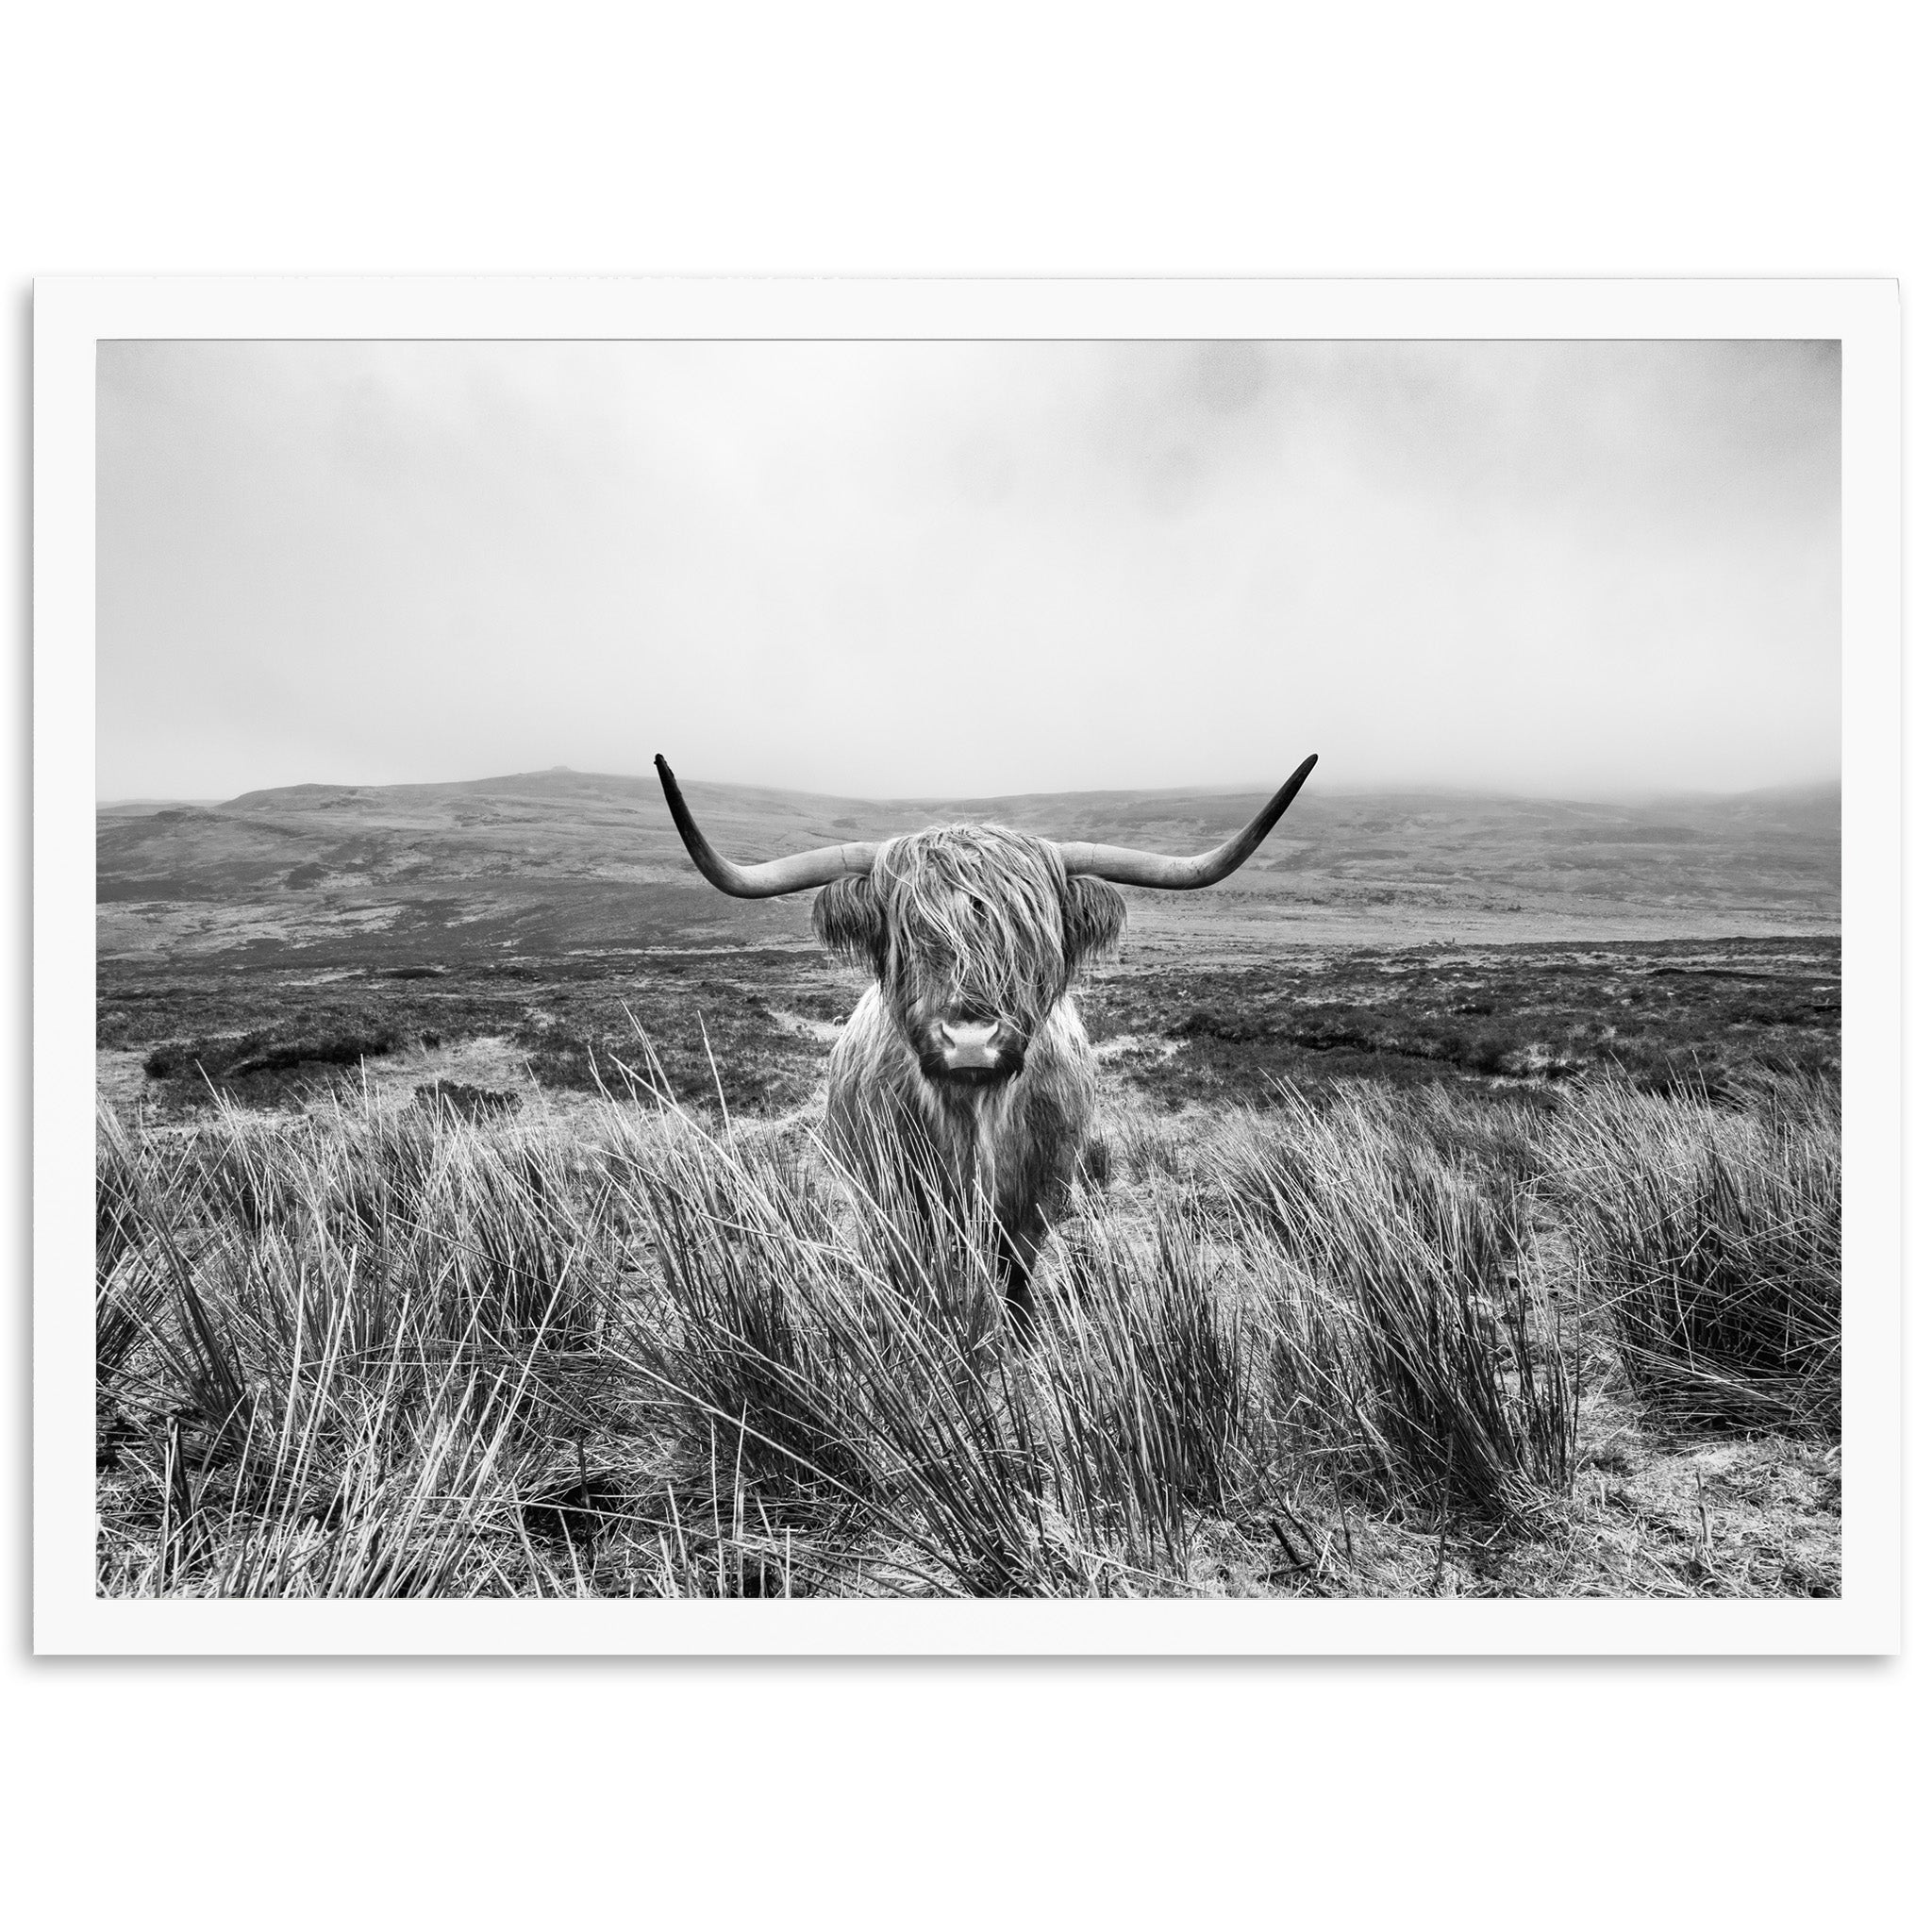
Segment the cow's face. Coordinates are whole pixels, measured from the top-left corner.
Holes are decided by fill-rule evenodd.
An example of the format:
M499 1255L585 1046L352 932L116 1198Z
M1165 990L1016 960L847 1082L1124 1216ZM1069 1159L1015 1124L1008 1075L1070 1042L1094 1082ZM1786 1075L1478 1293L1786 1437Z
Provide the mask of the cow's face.
M908 1045L935 1087L961 1094L1008 1080L1022 1070L1033 1037L1082 965L1115 945L1124 919L1124 902L1113 888L1089 876L1069 878L1051 843L994 825L958 825L897 838L881 847L869 875L841 879L820 891L812 911L815 929L826 946L872 971Z

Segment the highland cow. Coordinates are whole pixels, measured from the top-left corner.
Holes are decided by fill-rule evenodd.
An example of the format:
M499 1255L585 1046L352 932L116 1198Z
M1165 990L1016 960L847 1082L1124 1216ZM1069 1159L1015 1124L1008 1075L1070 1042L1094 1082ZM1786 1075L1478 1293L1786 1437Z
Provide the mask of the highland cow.
M822 942L873 976L832 1053L827 1133L839 1156L863 1176L885 1157L937 1177L958 1205L984 1197L998 1231L1005 1294L1018 1323L1030 1321L1032 1270L1048 1229L1065 1208L1097 1097L1097 1062L1069 990L1083 968L1117 947L1126 908L1113 882L1180 891L1215 884L1244 863L1294 798L1317 760L1310 756L1243 829L1208 854L1180 858L1119 847L1057 842L992 824L958 824L742 866L720 858L697 826L662 755L655 759L672 814L693 863L715 887L737 897L765 897L820 887L812 922Z

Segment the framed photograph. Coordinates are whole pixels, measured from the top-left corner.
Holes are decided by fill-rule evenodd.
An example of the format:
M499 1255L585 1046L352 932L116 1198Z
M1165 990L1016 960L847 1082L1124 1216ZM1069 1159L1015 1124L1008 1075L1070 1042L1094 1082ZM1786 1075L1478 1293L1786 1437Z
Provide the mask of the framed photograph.
M1899 341L1891 282L485 281L59 279L36 289L35 1647L43 1653L1795 1654L1894 1650L1899 1624Z

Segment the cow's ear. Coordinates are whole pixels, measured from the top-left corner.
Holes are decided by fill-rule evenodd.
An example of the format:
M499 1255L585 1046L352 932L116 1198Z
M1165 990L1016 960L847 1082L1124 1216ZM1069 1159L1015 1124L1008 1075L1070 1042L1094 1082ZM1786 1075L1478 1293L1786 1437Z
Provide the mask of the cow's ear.
M1068 966L1076 970L1096 959L1111 957L1117 948L1125 920L1125 902L1115 887L1090 876L1081 875L1067 879L1061 901Z
M812 908L812 924L818 939L829 951L878 974L882 970L885 952L886 925L884 910L869 874L841 877L818 891Z

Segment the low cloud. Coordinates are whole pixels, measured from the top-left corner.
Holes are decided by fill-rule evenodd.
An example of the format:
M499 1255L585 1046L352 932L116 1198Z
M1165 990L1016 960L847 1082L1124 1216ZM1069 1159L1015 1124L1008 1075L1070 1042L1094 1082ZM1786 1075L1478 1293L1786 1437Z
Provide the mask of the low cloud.
M1835 343L890 343L599 344L124 343L100 351L99 760L102 795L217 796L274 783L429 781L549 765L641 773L661 749L689 775L879 795L1274 781L1313 749L1329 782L1578 792L1752 787L1838 774L1839 372Z

